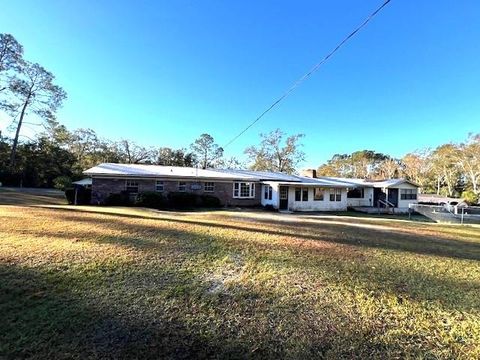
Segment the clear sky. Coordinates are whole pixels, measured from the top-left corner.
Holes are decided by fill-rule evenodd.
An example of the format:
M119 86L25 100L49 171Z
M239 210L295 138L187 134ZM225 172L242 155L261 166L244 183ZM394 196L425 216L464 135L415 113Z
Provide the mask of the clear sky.
M25 59L38 62L55 74L58 82L68 93L68 98L58 116L59 120L70 128L92 128L101 136L114 139L129 138L145 145L187 147L200 133L209 132L221 145L229 141L330 50L380 4L383 0L293 1L221 1L217 0L133 1L107 0L98 1L36 0L1 1L0 32L12 33L25 48ZM259 133L280 128L289 134L304 133L304 150L307 154L306 166L316 166L336 153L345 153L369 148L399 157L411 150L465 139L468 132L480 132L480 0L393 0L382 12L310 79L226 150L227 155L241 156L246 146L259 142Z

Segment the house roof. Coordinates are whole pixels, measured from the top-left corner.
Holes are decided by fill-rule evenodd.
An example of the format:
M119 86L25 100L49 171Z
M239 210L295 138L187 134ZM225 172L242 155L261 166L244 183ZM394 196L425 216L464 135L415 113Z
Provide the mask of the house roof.
M334 179L348 182L356 184L358 186L369 187L380 188L384 188L395 187L405 183L407 183L417 187L421 187L419 185L406 179L401 178L399 179L372 180L367 179L355 178L338 178L320 177L317 179Z
M229 174L235 174L235 176L240 177L244 176L251 177L257 179L261 181L266 181L270 180L275 181L290 181L297 182L301 181L303 177L277 172L257 171L250 170L230 169L214 169L213 171Z
M283 184L298 184L316 186L345 187L356 187L354 183L333 178L329 179L313 178L274 172L243 170L211 169L200 169L188 167L179 167L152 165L130 164L103 163L84 171L84 175L93 176L118 177L147 177L160 178L164 177L181 178L198 178L224 180L269 181L274 181Z
M306 186L337 187L345 187L349 188L360 187L393 187L407 182L415 186L417 185L405 179L393 179L377 181L372 180L328 177L320 177L314 178L287 174L276 172L257 171L247 170L213 169L201 169L189 167L162 166L156 165L104 163L84 171L84 174L90 176L119 177L139 177L162 178L167 177L186 179L190 178L194 179L199 178L208 179L225 180L263 181L265 182L272 181L287 185L301 184Z
M255 177L248 174L237 174L232 171L221 171L210 169L200 169L188 167L163 166L157 165L130 164L103 163L84 171L84 175L95 176L115 176L126 177L130 176L141 177L165 177L188 178L202 178L225 179L229 180L234 179L250 180L252 181L259 180Z
M313 186L320 187L341 188L355 188L359 186L354 183L332 178L327 179L319 178L314 178L297 176L297 181L290 181L274 180L281 185ZM269 181L264 181L267 182Z

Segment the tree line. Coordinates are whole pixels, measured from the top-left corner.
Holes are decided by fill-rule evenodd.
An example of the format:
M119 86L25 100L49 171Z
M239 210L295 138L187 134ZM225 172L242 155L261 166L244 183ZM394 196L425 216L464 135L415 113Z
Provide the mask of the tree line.
M473 203L477 201L480 193L480 134L469 134L465 142L444 144L432 149L424 149L411 152L400 158L395 158L388 155L370 150L357 151L350 154L337 154L325 163L318 167L317 172L318 176L332 176L350 178L384 179L391 178L406 178L420 185L424 193L433 193L452 197L461 196Z
M284 139L285 134L278 129L269 134L263 134L264 140L257 146L252 146L245 150L251 166L233 157L224 157L224 152L211 135L204 133L192 142L189 147L175 149L168 147L143 146L131 140L125 139L115 141L98 136L94 130L81 128L70 131L56 120L48 119L43 126L43 130L33 138L18 142L16 146L16 158L15 165L11 167L10 156L14 143L14 138L3 136L0 131L0 182L9 186L50 187L56 184L57 178L61 178L63 183L82 178L83 171L101 163L151 164L169 166L232 169L250 168L256 170L266 170L293 173L297 165L304 157L297 142L298 136L290 136Z
M195 166L203 168L246 168L246 164L234 157L226 158L222 147L218 145L210 134L202 134L187 148L174 149L167 147L142 146L131 140L123 139L115 141L99 137L94 130L81 128L69 130L57 120L56 113L66 99L68 94L55 82L55 76L39 64L25 59L23 47L11 34L0 34L0 109L3 114L10 117L11 122L9 128L13 131L13 136L0 135L0 182L7 185L36 186L53 186L56 178L73 179L81 177L84 170L103 162L138 164L153 164L175 166ZM257 146L250 146L245 152L254 169L267 169L292 173L297 165L305 157L298 142L302 135L289 136L285 138L285 134L278 129L269 134L263 134L261 143ZM33 138L25 137L22 133L24 126L39 126L39 130Z

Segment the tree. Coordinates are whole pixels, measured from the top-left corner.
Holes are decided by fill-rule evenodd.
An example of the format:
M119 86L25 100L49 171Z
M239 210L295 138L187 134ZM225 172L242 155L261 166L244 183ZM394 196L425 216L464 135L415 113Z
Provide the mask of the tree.
M139 145L130 140L124 139L116 143L117 152L121 161L129 164L150 163L155 163L155 150L151 148L147 148Z
M327 163L320 165L317 170L317 176L338 177L348 177L351 172L350 162L349 159L349 155L345 154L335 154L331 159L327 161Z
M72 177L72 171L75 161L75 157L67 150L62 148L48 139L40 136L35 142L30 143L31 148L29 154L26 148L24 152L23 173L30 174L30 180L32 185L36 187L52 187L54 184L54 179L61 176Z
M69 141L68 146L70 150L75 157L77 161L78 166L83 169L87 168L91 165L95 165L89 162L87 158L96 152L99 142L98 137L94 130L90 129L80 128L72 131Z
M414 182L418 184L423 188L427 185L430 172L431 168L431 163L429 160L431 151L427 150L422 151L418 151L406 154L401 160L404 176L409 180Z
M197 159L198 165L205 169L211 167L215 167L217 161L221 159L223 155L223 148L216 144L213 137L211 135L204 133L190 145L192 151Z
M4 176L8 167L8 163L9 155L11 150L11 146L10 142L8 138L4 137L0 130L0 176ZM2 182L2 179L0 179L0 182Z
M3 156L10 153L11 147L11 141L4 141L0 142L0 182L14 186L43 187L52 187L54 179L60 176L72 177L72 168L75 162L74 156L66 149L62 148L46 137L40 136L36 139L25 143L19 143L17 150L17 161L15 170L7 166L8 156Z
M318 168L317 173L322 176L335 176L351 178L377 178L382 176L380 169L381 164L386 161L392 159L387 155L370 150L355 151L351 154L335 154L327 163L322 165ZM386 168L382 170L385 172Z
M246 167L244 163L239 160L235 157L232 157L228 158L221 158L216 164L218 168L227 169L243 169Z
M477 205L479 201L479 195L474 192L471 190L466 190L468 191L464 191L461 196L468 205Z
M374 151L370 150L361 150L363 151L358 151L351 154L352 169L353 173L352 176L355 178L373 178L378 177L379 167L382 163L390 158L389 156L382 153L378 153Z
M454 196L455 188L459 180L460 176L458 167L455 158L455 154L458 150L454 144L444 144L435 149L432 154L432 170L433 170L437 180L437 194L441 193L442 184L446 186L446 192L448 196Z
M3 76L9 72L7 71L13 70L17 71L20 67L23 61L22 57L23 55L23 48L12 35L8 34L0 34L0 92L1 92L7 89L8 85L6 80L7 76Z
M297 165L305 159L305 154L300 148L299 140L305 135L299 134L289 136L283 141L285 134L279 128L267 134L260 134L262 140L258 147L252 146L246 149L245 152L252 163L250 167L252 170L267 171L282 172L290 174L295 173Z
M377 177L381 179L387 179L398 178L400 174L401 168L401 164L399 160L391 158L388 158L379 163L376 176Z
M471 186L474 193L480 195L480 134L475 134L477 135L470 134L467 142L459 145L458 149L453 156L456 160L459 167L462 171L467 181Z
M157 161L157 165L171 166L190 167L194 166L195 162L195 157L193 153L187 153L185 149L179 149L175 150L167 147L162 147L158 150Z
M48 120L45 125L45 131L39 135L45 138L57 145L68 150L74 156L75 160L73 171L75 176L80 176L84 170L103 162L118 162L122 159L117 150L116 145L111 141L99 138L95 131L91 129L80 128L70 132L65 126L60 124L55 120Z
M32 113L44 120L53 118L55 112L61 105L66 96L65 90L53 83L54 79L54 75L43 68L43 67L36 63L24 62L20 72L21 76L14 76L10 83L9 88L15 99L6 107L14 119L18 117L16 128L15 136L13 140L12 149L10 157L10 166L14 168L17 147L20 133L25 116Z

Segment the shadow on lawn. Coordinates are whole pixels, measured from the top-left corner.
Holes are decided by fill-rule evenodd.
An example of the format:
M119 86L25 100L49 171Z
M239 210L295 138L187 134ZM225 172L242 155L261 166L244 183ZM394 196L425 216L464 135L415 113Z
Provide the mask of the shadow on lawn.
M473 293L478 285L430 275L394 264L373 270L368 258L353 265L344 258L337 257L338 248L344 249L344 257L349 257L353 248L361 255L368 246L436 256L437 246L429 244L436 238L424 237L416 242L429 247L427 253L402 248L405 235L411 247L415 244L409 235L401 234L396 243L377 247L380 238L392 232L354 229L345 233L345 227L337 224L322 224L318 226L269 222L264 224L279 230L266 229L260 222L216 224L207 221L168 219L130 215L88 213L86 217L69 210L54 210L60 212L59 221L65 221L65 230L62 234L30 228L28 232L39 237L49 236L88 242L115 244L143 251L147 256L135 258L138 263L92 264L85 265L93 274L82 279L83 274L77 268L63 271L55 267L28 269L14 265L0 265L0 311L6 315L0 325L0 356L12 357L75 358L278 358L286 357L299 358L341 357L345 358L400 357L435 350L427 328L410 332L407 340L400 336L386 339L381 337L389 327L396 327L396 322L382 321L382 313L362 318L359 312L331 295L338 283L350 292L359 284L365 289L381 290L416 300L435 300L452 310L471 310L471 303L463 299L463 295ZM252 266L273 264L279 269L288 267L288 274L303 274L298 278L307 285L313 284L313 289L291 295L288 286L279 290L265 286L260 282L251 287L232 284L231 293L210 294L202 272L210 262L201 256L203 251L214 260L223 258L226 253L240 253L252 259ZM230 238L202 231L209 226L234 230ZM329 280L324 289L314 283L317 273L327 273ZM168 267L158 256L169 256L164 252L178 250ZM271 242L247 236L254 233L275 235ZM181 273L185 262L194 267L198 264L197 273ZM80 230L68 227L70 221L89 225ZM479 251L470 243L454 239L467 247L461 251ZM303 242L310 244L327 243L332 247L301 246ZM125 218L144 219L150 222L126 223ZM435 239L446 243L444 253L458 245ZM121 235L108 235L108 230L123 230ZM177 224L177 229L164 227L167 221ZM445 255L454 259L461 259L466 257ZM408 284L409 279L417 279L416 283Z
M180 313L169 312L156 308L156 312L142 304L131 304L129 298L131 289L121 290L115 295L108 294L101 298L92 287L89 292L83 292L75 286L76 279L60 271L29 269L14 265L0 264L0 308L2 312L2 320L0 324L0 358L72 358L76 359L95 358L101 359L162 358L184 359L191 358L211 358L218 355L240 357L247 352L248 345L225 343L223 338L214 336L197 326L190 326ZM169 274L170 282L175 285L184 280L175 279Z
M59 212L68 213L81 212L85 214L93 214L94 217L86 218L64 215L64 219L74 221L89 221L96 224L103 223L107 224L118 217L162 221L193 225L258 233L281 236L290 236L307 240L321 241L354 246L369 247L390 250L410 252L422 255L438 256L455 259L480 260L480 243L464 241L451 236L440 237L431 235L410 233L392 230L370 228L366 229L337 224L323 223L315 225L292 221L280 221L261 219L256 219L252 222L243 221L237 218L235 225L224 222L220 224L210 221L193 220L173 218L167 218L129 214L101 214L105 219L97 218L100 214L82 210L54 210ZM279 230L266 229L258 226L258 224L274 227ZM149 230L156 229L150 226Z
M149 276L149 269L127 274L126 280L137 288L127 287L105 268L99 271L93 285L86 288L77 285L82 275L44 268L29 269L15 265L1 264L0 269L0 300L2 315L0 326L0 358L16 358L129 359L133 358L152 359L229 358L233 359L256 358L278 359L286 356L301 358L310 357L319 358L331 352L336 356L344 355L349 358L376 354L379 358L387 352L402 353L401 342L388 344L375 337L375 329L369 325L353 326L359 319L350 318L351 314L343 313L336 303L331 303L327 312L312 314L302 305L295 302L278 304L278 295L267 293L258 294L246 288L240 300L230 296L212 296L205 293L198 278L180 278L167 270L165 278L169 282L161 289L141 283L139 287L135 281ZM169 298L161 296L165 290L176 287L181 282L191 289ZM107 277L112 289L104 288L102 283ZM146 296L145 289L152 292L152 297Z
M450 240L426 239L418 240L409 235L402 234L388 240L373 240L361 238L371 234L371 229L361 231L356 228L353 234L342 234L340 225L323 225L317 229L300 226L288 228L291 232L267 230L253 223L244 226L240 224L218 225L199 221L181 220L173 220L174 222L207 227L220 227L248 233L261 233L292 238L281 242L255 239L247 237L243 234L234 233L228 241L220 236L209 233L199 237L196 231L181 227L177 229L163 228L161 224L172 219L149 223L124 223L120 217L108 215L99 219L98 216L76 216L71 213L61 218L67 221L101 224L108 234L108 229L123 229L126 233L131 232L134 236L121 235L101 236L86 231L81 233L74 231L68 236L77 236L83 241L114 244L133 248L144 251L147 256L168 256L173 253L180 257L195 261L195 257L221 258L230 252L244 253L280 267L289 267L301 272L307 270L313 273L320 271L329 275L331 279L351 288L359 284L367 289L374 291L381 289L397 296L400 301L407 298L422 301L437 301L448 309L469 311L480 305L472 294L480 292L480 283L464 281L439 275L435 276L421 270L400 266L398 262L392 263L378 263L379 258L366 257L361 246L404 251L425 255L437 255L450 257L454 259L478 259L478 245L455 240L449 245ZM352 247L314 246L322 243L329 244L353 245ZM47 233L42 231L35 235L59 236L53 232ZM317 235L302 234L306 230L310 233L321 232ZM468 256L464 256L463 251L475 251ZM463 253L442 255L453 251L460 251ZM419 242L426 248L418 251ZM378 236L385 232L372 230ZM461 245L462 250L454 249ZM388 246L382 244L388 241ZM387 236L393 235L388 231Z

